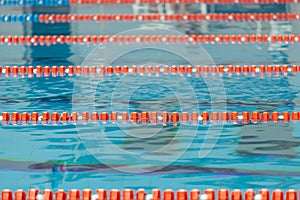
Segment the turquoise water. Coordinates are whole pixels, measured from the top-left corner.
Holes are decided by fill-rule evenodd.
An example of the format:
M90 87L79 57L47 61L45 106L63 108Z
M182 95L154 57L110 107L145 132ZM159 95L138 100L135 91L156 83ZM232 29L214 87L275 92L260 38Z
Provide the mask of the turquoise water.
M0 189L57 188L72 189L95 188L134 188L188 189L225 188L232 189L263 188L276 189L299 188L299 164L300 124L296 122L275 123L240 125L181 125L177 127L156 125L106 124L68 125L0 126L0 172L2 179ZM169 111L229 111L299 111L300 84L298 75L253 77L249 75L194 77L172 76L138 76L116 76L101 78L79 77L22 78L0 77L0 111L37 112L47 111L51 112L94 111ZM276 46L251 44L247 45L202 45L216 64L298 64L299 44ZM81 45L71 45L35 46L28 47L1 45L0 49L1 63L5 65L81 65L95 46ZM149 23L81 23L66 24L33 24L25 23L1 24L0 30L2 35L39 34L114 34L133 28L149 25ZM240 34L273 33L280 34L299 33L299 23L284 22L282 23L210 23L201 31L210 34ZM149 49L139 49L116 58L112 65L125 64L189 64L183 58L165 51ZM80 6L56 8L55 12L73 13L102 12L100 13L132 12L131 6ZM1 13L45 13L45 8L29 8L1 7ZM198 24L183 24L167 23L169 28L185 33ZM283 7L270 7L267 11L274 12L280 9L287 11L298 8Z

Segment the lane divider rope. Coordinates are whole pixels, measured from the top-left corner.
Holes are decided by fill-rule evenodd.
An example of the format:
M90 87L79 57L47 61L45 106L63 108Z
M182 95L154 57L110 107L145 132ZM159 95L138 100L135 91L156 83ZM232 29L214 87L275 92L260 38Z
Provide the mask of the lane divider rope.
M124 44L141 43L139 44L149 43L182 44L248 44L263 43L267 44L272 43L279 43L283 44L294 43L300 43L300 34L298 35L293 34L287 35L252 35L245 35L179 35L131 35L94 35L92 36L88 35L82 36L84 35L52 35L19 36L0 36L0 45L6 44L11 45L43 45L66 44L105 44L107 43Z
M69 4L69 0L1 0L0 2L0 6L68 6Z
M91 21L94 22L129 22L142 21L153 22L157 21L164 22L190 22L213 21L236 22L247 22L270 21L296 21L300 20L300 13L215 13L203 14L197 13L199 14L49 14L19 15L0 15L0 22L23 22L46 23L56 23L83 22Z
M130 66L125 65L121 66L71 66L31 66L7 66L0 66L0 76L9 77L26 77L30 78L35 77L47 77L51 76L54 77L61 76L59 77L70 76L96 76L129 75L153 75L157 76L164 75L183 75L199 77L199 75L207 75L209 74L214 75L218 74L222 76L223 74L234 75L250 75L255 76L259 74L263 76L264 74L277 76L282 75L286 76L289 74L295 74L300 72L300 65L215 65L211 66L205 65L202 66L198 65L194 66L188 65L177 65L167 66L169 65L161 66L160 65L154 66L144 66L142 65L138 66L134 65Z
M152 192L148 193L143 189L138 189L136 192L132 189L125 189L121 191L117 189L108 190L102 189L96 189L94 194L94 191L90 189L84 189L81 191L77 189L72 189L67 192L62 189L59 189L55 192L50 189L44 189L41 194L38 189L29 189L27 193L21 189L16 190L14 193L8 189L4 189L2 192L2 200L53 200L54 198L57 200L135 200L183 200L226 200L230 199L239 200L270 200L270 196L274 200L297 200L298 192L293 189L288 189L284 194L284 190L278 189L271 191L267 189L260 189L257 194L253 189L248 189L244 192L238 189L235 189L231 191L227 189L218 189L220 190L207 189L201 192L199 189L194 189L189 191L182 189L175 191L168 189L163 191L159 189L153 189Z
M240 112L209 112L205 111L201 113L195 112L187 113L189 112L133 112L129 113L127 112L100 112L102 113L94 112L91 113L87 112L80 112L82 113L74 112L71 113L65 112L60 113L56 112L41 112L43 113L35 112L30 113L26 112L21 113L17 112L7 113L9 112L2 112L0 119L2 121L2 125L7 125L14 124L12 125L23 124L56 124L81 123L100 122L105 123L110 122L114 123L119 122L123 123L144 124L161 124L165 125L172 124L175 126L178 124L196 124L201 123L206 124L209 122L214 124L228 122L235 124L246 124L264 122L262 123L271 122L281 122L300 121L300 112L295 111L293 112L289 112L285 111L281 113L276 111L270 113L268 112L255 112L257 111L250 112L246 111Z
M257 4L255 5L262 4L292 4L299 3L300 1L298 0L69 0L70 5L76 5L81 4L79 5L86 4L164 4L168 3L173 4Z
M57 6L80 5L102 5L109 4L107 5L132 4L199 4L222 5L231 5L235 4L250 5L257 5L272 4L270 5L279 4L295 4L300 3L300 0L37 0L39 1L33 0L0 0L0 6Z

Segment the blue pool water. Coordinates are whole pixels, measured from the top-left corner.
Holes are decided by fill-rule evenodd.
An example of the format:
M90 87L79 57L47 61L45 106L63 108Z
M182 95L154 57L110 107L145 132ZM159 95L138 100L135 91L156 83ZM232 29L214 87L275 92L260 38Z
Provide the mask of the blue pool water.
M0 174L1 178L0 189L57 188L72 189L95 188L134 188L188 189L225 188L232 189L263 188L276 189L299 188L300 163L300 123L293 122L240 125L183 125L178 127L157 125L105 124L68 125L0 126ZM181 77L175 76L130 76L126 77L114 76L102 79L86 77L50 77L32 78L0 77L0 112L35 112L109 111L195 111L261 111L299 111L300 97L300 88L299 75L279 76L236 76ZM275 46L251 44L247 45L202 45L216 64L299 64L299 44ZM83 63L95 46L89 45L72 45L32 46L28 47L1 45L0 50L0 59L2 65L79 65ZM0 31L2 35L74 34L115 34L135 28L151 25L147 23L93 23L83 22L67 24L9 23L1 24ZM298 22L254 23L216 23L208 23L201 31L210 34L287 34L300 32ZM123 64L189 64L181 57L161 50L139 49L116 58L112 65ZM69 13L132 13L132 6L74 6L56 8L50 12ZM29 13L33 14L49 12L43 8L0 7L1 14L16 13ZM196 24L186 24L168 23L164 25L183 33L190 31L191 27L200 27ZM265 10L275 12L280 9L297 12L300 8L286 6L282 8L271 7ZM215 83L208 87L207 82Z

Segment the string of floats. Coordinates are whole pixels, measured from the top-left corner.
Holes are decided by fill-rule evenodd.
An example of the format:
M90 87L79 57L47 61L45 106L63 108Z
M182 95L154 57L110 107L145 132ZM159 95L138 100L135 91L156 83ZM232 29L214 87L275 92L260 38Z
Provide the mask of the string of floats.
M148 22L190 22L213 21L236 22L250 22L273 21L296 21L300 20L300 13L213 13L203 14L199 13L193 14L194 13L188 14L53 14L35 14L10 15L8 14L4 15L0 15L0 22L23 22L46 23L58 23L83 22L125 22L133 22L137 21Z
M300 65L210 65L198 65L194 66L190 65L175 65L167 66L169 65L162 66L158 65L154 66L148 65L137 65L99 66L83 66L79 65L75 66L72 65L68 66L63 65L61 66L43 66L39 65L35 66L30 65L28 66L12 66L8 65L2 66L0 64L0 76L9 77L29 77L27 78L37 77L78 76L97 76L130 75L152 75L156 76L165 75L184 75L197 77L201 75L217 75L215 74L224 75L224 74L231 75L250 75L254 76L259 75L281 75L296 74L300 72Z
M101 122L105 123L110 122L115 123L120 122L124 123L143 124L161 124L166 125L171 124L175 125L182 124L193 124L195 125L200 123L206 124L209 122L217 124L218 123L231 122L234 124L246 124L264 122L262 123L271 122L281 122L300 121L300 112L295 111L291 112L285 111L280 113L276 111L272 112L259 112L255 111L251 112L246 111L240 112L235 111L233 112L209 112L205 111L201 113L195 112L168 112L163 112L100 112L102 113L94 112L71 112L73 113L65 112L60 113L56 112L34 112L30 113L26 112L21 113L19 112L2 112L0 119L3 125L7 125L11 124L15 125L20 124L55 124L84 123Z

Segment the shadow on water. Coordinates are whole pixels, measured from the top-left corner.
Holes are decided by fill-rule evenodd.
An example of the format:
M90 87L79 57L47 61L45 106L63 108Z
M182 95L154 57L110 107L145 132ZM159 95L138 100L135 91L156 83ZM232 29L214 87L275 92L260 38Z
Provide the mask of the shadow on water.
M59 66L64 65L66 66L74 64L68 61L68 59L72 54L70 47L70 45L66 44L48 45L33 45L27 46L25 51L24 58L27 62L26 65L34 65L32 66L40 65L44 66L47 65L52 66L54 65ZM27 23L23 23L23 29L24 35L71 35L71 23L33 23L29 26ZM65 163L65 161L59 159L54 161L53 165L48 169L52 173L45 182L41 182L36 185L50 184L51 188L58 188L60 184L64 181L65 174L60 172L62 172L62 165L56 163ZM36 14L70 14L70 7L68 6L43 7L41 6L36 7L23 7L23 13L35 15ZM28 79L28 84L29 82L32 91L44 91L45 88L48 88L48 82L43 78L38 78L34 79ZM40 104L40 101L44 101L42 99L46 101L51 101L50 97L46 96L41 98L36 102L31 102L30 107L37 108L36 104ZM70 90L73 88L73 84L65 79L63 87L66 89ZM64 109L68 110L68 107L73 106L68 102L71 100L64 100L67 98L63 98L59 101L66 101ZM48 90L46 95L57 94L57 90ZM60 87L59 82L61 81L57 81L58 83L57 87ZM58 101L56 96L54 101Z
M293 127L288 123L268 123L266 124L260 124L244 126L241 130L237 135L240 136L236 150L239 155L244 157L253 156L266 156L288 158L294 158L298 156L297 148L299 147L300 143L300 139L293 137Z

